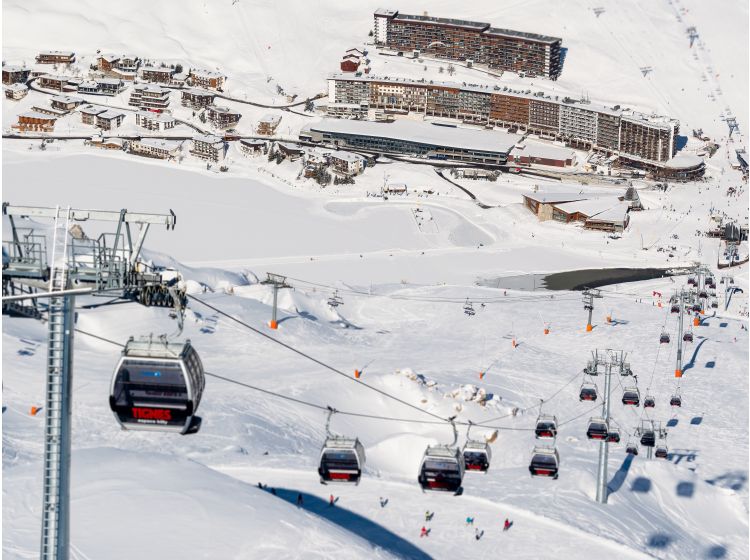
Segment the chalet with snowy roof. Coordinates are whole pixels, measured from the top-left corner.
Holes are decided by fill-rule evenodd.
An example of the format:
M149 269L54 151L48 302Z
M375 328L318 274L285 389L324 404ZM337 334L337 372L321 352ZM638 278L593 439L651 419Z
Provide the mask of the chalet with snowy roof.
M365 52L357 48L350 48L345 52L345 56L348 55L353 55L358 57L361 58L366 54Z
M43 74L37 79L37 83L40 88L54 90L62 92L67 84L67 78L63 76L59 76L47 74Z
M342 72L350 73L355 72L358 70L360 63L360 57L356 55L352 54L348 54L343 57L340 63L340 68Z
M114 96L120 93L125 87L125 84L122 79L114 78L103 78L96 80L98 87L100 95Z
M201 109L212 104L216 94L203 89L191 88L182 91L181 104L186 107L194 109Z
M294 144L283 142L277 142L276 145L278 150L292 161L300 158L304 155L305 151L300 147Z
M206 109L206 118L215 128L222 129L228 129L234 127L239 121L242 115L237 111L224 106L209 105Z
M66 95L57 95L51 99L51 105L53 109L55 109L68 112L71 111L84 102L82 98L74 96Z
M45 107L33 106L30 110L40 113L53 116L57 118L60 118L68 114L69 111L65 110L56 109L51 107Z
M164 88L156 84L134 84L128 103L131 106L141 109L159 112L165 111L169 105L169 100L170 90Z
M136 56L132 55L101 54L97 59L97 66L99 70L106 73L115 72L122 74L128 75L131 80L134 78L140 65L140 58Z
M147 82L168 84L171 82L172 76L175 72L174 69L167 67L144 66L140 68L140 75L142 80Z
M225 155L227 146L224 140L218 136L210 135L200 135L193 138L192 142L193 146L190 153L198 158L213 162L218 162L223 160Z
M344 176L350 177L360 174L364 169L366 165L366 161L364 157L355 153L344 151L335 151L330 154L329 161L334 172Z
M208 89L218 90L222 90L226 78L222 73L213 71L191 69L188 75L188 82L192 86Z
M134 140L129 143L129 151L133 154L160 159L169 160L175 159L179 156L182 143L181 141L157 139L153 138L143 138L139 140Z
M28 80L30 73L30 69L23 68L18 66L14 66L2 66L2 84L9 85L17 83L24 83Z
M87 143L93 147L109 150L121 150L125 149L125 141L119 138L104 138L100 136L93 136Z
M187 80L188 75L184 72L180 72L172 75L168 85L175 87L179 87L181 88L186 86Z
M160 132L174 128L176 124L176 119L169 114L165 113L157 113L146 111L140 111L135 114L136 125L151 131L158 131Z
M39 53L36 57L36 62L39 64L71 64L75 62L75 53L71 51L46 51Z
M631 203L622 196L608 194L588 193L583 191L575 192L547 192L541 191L524 195L524 204L530 210L542 221L552 220L563 223L582 222L585 228L614 232L620 232L625 230L629 223L629 214Z
M12 125L12 128L14 128L21 132L53 132L57 117L45 114L35 111L28 111L19 115L17 124Z
M79 111L81 115L81 123L89 125L96 125L96 116L108 110L106 108L92 105L87 105L80 108Z
M5 89L5 95L6 99L13 100L19 100L23 98L27 95L28 91L28 86L22 83L14 83L6 88Z
M125 117L125 113L117 110L110 109L96 115L96 121L95 126L100 129L109 131L119 127L122 123Z
M252 139L240 139L239 144L240 149L244 154L249 155L256 155L262 152L265 146L266 142L262 140Z
M259 120L257 130L257 134L264 135L273 135L279 125L281 120L281 116L277 115L267 114Z

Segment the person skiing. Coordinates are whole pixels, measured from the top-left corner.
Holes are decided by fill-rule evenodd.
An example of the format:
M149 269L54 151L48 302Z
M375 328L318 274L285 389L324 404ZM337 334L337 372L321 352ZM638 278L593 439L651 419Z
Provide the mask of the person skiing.
M388 502L388 499L383 499L385 498L380 497L380 502L381 508L384 508Z
M298 493L297 500L296 502L298 507L304 506L303 505L303 497L301 493Z
M479 531L481 530L477 529L475 531L475 538L477 541L481 539L483 535L484 531Z
M508 531L512 524L508 518L506 518L504 524L503 532L504 531Z
M466 521L466 525L472 525L473 527L474 518L472 517L468 517L467 515Z
M420 536L420 538L429 536L429 531L424 525L421 529Z
M335 500L334 496L335 495L331 494L329 500L329 505L330 507L334 506Z

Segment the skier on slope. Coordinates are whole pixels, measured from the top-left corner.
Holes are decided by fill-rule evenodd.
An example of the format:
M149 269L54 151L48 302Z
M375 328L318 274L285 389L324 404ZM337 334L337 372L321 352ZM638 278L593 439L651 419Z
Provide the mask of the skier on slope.
M429 531L424 525L421 529L420 536L420 538L429 536Z
M506 518L504 524L503 532L504 531L508 531L512 524L512 522L510 522L508 518Z

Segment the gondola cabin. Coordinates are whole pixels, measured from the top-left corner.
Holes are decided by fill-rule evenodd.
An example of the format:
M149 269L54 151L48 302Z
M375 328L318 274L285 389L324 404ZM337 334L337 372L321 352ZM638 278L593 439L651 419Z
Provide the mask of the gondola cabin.
M696 313L700 312L701 310L701 305L698 303L694 303L692 306L692 311Z
M609 428L605 418L590 418L586 434L588 439L593 440L607 440L609 433Z
M716 300L712 300L711 303L711 308L715 308L714 309L718 308L718 301Z
M189 340L182 342L169 342L159 339L135 340L131 338L126 344L112 378L109 401L110 407L122 428L128 430L144 430L177 432L181 434L195 433L200 429L201 419L195 415L199 405L205 385L205 377L201 360Z
M546 447L534 447L529 468L532 477L550 477L554 479L558 479L558 474L560 461L558 452L556 448Z
M673 304L670 309L671 313L676 314L678 314L680 310L680 309L679 305L675 304Z
M681 407L682 401L681 402L681 397L678 395L673 395L670 399L670 406L675 407Z
M644 408L654 408L655 406L655 399L653 396L647 395L644 400Z
M661 345L662 344L669 344L670 342L670 336L667 332L662 332L659 340Z
M655 450L655 457L658 458L667 459L668 457L668 450L666 446L658 446Z
M639 390L635 387L625 387L622 398L622 403L625 405L635 406L639 406L640 400Z
M626 447L626 452L627 454L637 456L638 454L638 447L637 445L632 443L628 443Z
M621 439L620 433L619 430L615 429L611 429L608 434L606 440L609 443L619 443Z
M688 285L694 286L697 284L696 279L695 277L688 277L687 282Z
M459 493L462 488L462 482L465 470L463 455L458 449L450 446L442 445L438 446L428 446L425 452L421 463L418 481L423 491L441 491Z
M693 333L691 332L685 332L683 336L683 341L686 342L693 342Z
M490 466L491 458L491 449L488 443L477 441L467 441L463 449L463 457L466 471L472 471L487 472Z
M646 430L641 434L640 444L646 447L655 447L656 437L654 431Z
M597 401L597 393L596 386L592 384L586 384L581 387L579 395L579 401Z
M365 462L365 453L361 442L357 439L334 436L326 439L321 451L318 473L322 484L333 483L349 483L358 485L360 481Z
M554 416L540 415L537 421L535 429L535 437L538 439L544 439L555 438L557 434L557 421Z
M700 290L698 294L698 297L702 299L704 299L708 298L708 294L706 290Z

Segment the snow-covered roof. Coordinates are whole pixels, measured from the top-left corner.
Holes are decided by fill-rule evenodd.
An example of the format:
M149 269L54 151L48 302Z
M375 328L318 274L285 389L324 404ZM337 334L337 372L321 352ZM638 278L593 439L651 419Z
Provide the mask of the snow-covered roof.
M24 91L28 90L28 86L22 83L15 83L7 87L7 89L13 91Z
M64 76L48 74L44 74L40 76L39 77L40 81L42 79L60 81L66 81L68 78Z
M174 70L168 67L143 66L142 68L141 66L141 72L148 72L167 73L171 74L175 71Z
M62 103L83 103L84 101L83 99L75 96L65 95L57 95L50 100L54 102L54 101Z
M265 114L258 122L268 124L274 126L279 124L281 119L281 116L270 114Z
M58 117L49 114L33 111L27 111L18 116L20 117L31 118L51 120L56 120Z
M620 204L620 202L617 197L603 197L601 198L593 198L582 200L568 202L557 204L556 207L568 214L579 213L587 217L597 216L606 211L607 211ZM629 207L626 202L625 208Z
M240 143L249 146L255 146L262 145L266 144L264 140L256 139L248 139L242 138L241 140L240 138Z
M167 140L152 138L143 138L138 142L142 145L158 149L162 149L170 152L180 148L182 142L180 141Z
M575 153L573 149L546 144L525 142L525 143L516 145L511 153L515 156L525 156L549 159L570 159L574 157Z
M115 85L119 86L123 83L122 80L115 78L100 78L95 81L99 84Z
M22 67L14 65L5 65L3 66L2 67L2 71L5 72L16 73L14 72L30 71L30 70L22 68Z
M55 50L51 51L43 51L39 53L40 56L44 55L53 56L66 56L71 57L75 55L75 53L71 51L64 51Z
M153 121L164 122L172 122L176 120L172 115L165 113L154 113L147 111L138 111L137 115L143 118L149 119Z
M217 136L213 135L198 135L193 138L193 142L201 142L210 144L214 145L219 144L223 144L223 139Z
M397 14L399 12L398 11L387 9L379 8L374 11L374 16L387 17L393 16Z
M588 218L590 221L601 222L609 222L624 223L627 221L627 217L629 206L630 205L626 202L619 201L608 209Z
M190 74L195 76L207 78L222 78L225 76L221 73L216 71L203 70L191 69Z
M96 117L108 120L115 119L122 116L122 117L126 116L124 112L112 109L103 111L103 113L99 113Z
M354 163L363 161L365 158L358 154L350 152L344 151L338 151L330 153L330 157L345 161L349 163Z
M85 80L81 82L80 82L78 86L80 90L82 88L85 89L98 89L98 85L97 82L89 80Z
M98 57L108 62L112 62L116 61L120 59L120 55L110 54L102 54Z
M101 143L106 144L122 146L124 145L124 140L119 138L103 138L99 136L95 136L97 137L92 137L91 142Z
M666 162L665 167L676 169L690 168L695 167L703 163L703 159L697 155L683 152L680 152L674 157Z
M134 89L146 92L163 94L164 93L169 93L168 89L163 88L156 84L152 84L138 84L134 85Z
M91 105L88 105L80 108L80 112L85 114L96 115L103 113L107 111L105 108Z
M209 105L207 109L214 112L218 113L231 114L235 114L240 115L239 111L234 110L224 106Z
M305 128L323 133L325 132L343 134L360 135L409 141L432 146L464 149L506 154L521 137L501 130L489 130L454 127L438 126L423 122L407 120L398 120L388 123L380 122L349 120L328 119L312 124Z
M525 195L523 196L539 203L550 204L561 203L585 200L591 197L591 195L580 192L555 192L540 191L523 194Z
M289 151L298 152L304 152L304 150L299 146L292 144L284 142L277 142L277 145L285 150Z
M182 89L183 93L187 93L194 96L202 96L207 97L205 96L215 97L215 93L204 89L198 88L189 88L183 90Z

